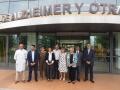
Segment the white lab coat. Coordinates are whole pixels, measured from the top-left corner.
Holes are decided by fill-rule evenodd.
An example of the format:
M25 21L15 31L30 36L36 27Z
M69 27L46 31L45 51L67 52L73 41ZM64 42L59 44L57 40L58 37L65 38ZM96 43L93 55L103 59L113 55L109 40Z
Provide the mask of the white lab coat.
M27 51L24 49L20 49L16 50L14 57L15 62L16 60L16 71L19 72L25 71L25 67L27 56Z

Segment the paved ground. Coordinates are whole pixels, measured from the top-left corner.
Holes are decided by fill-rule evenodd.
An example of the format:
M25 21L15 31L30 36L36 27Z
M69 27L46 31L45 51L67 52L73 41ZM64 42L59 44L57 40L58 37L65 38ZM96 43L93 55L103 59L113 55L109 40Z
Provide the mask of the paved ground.
M68 84L67 81L53 80L55 81L40 80L37 82L36 82L33 80L32 82L28 83L29 82L25 83L21 83L23 82L16 84L14 84L14 81L15 71L11 70L0 70L0 90L120 90L120 75L108 74L95 74L95 82L94 84L88 81L89 82L84 82L82 79L81 82L77 82L77 83L73 85L74 84ZM26 75L27 77L27 72Z

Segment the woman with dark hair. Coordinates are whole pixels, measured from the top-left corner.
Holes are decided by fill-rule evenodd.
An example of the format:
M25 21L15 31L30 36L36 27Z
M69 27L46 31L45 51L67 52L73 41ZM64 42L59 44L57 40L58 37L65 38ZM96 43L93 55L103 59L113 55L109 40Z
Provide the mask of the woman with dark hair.
M53 74L54 66L55 56L53 52L51 46L49 49L48 47L48 52L47 52L45 57L46 65L46 74L47 80L51 80L53 78Z

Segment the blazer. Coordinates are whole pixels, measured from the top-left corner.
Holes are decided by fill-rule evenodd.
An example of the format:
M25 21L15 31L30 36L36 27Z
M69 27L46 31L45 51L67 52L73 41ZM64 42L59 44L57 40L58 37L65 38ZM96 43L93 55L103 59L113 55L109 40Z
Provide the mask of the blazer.
M32 60L32 51L29 51L27 55L27 57L28 65L32 64L30 63L35 63L35 65L38 65L39 57L39 53L36 51L35 50L34 57L34 62Z
M86 61L90 61L91 65L95 64L94 63L94 59L95 55L94 50L90 49L89 55L88 53L88 49L85 49L84 53L83 54L83 59L86 63Z
M73 66L71 67L76 67L77 61L77 54L75 52L73 55ZM70 53L68 53L67 56L67 66L71 65L70 64Z
M51 62L48 63L51 63L53 61L55 61L55 55L52 51L52 58ZM45 60L46 62L49 58L49 53L47 52L45 56Z

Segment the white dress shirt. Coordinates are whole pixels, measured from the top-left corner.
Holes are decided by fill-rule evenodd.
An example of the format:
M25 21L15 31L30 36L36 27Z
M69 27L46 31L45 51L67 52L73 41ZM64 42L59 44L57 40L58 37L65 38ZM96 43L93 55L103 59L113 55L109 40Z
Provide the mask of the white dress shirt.
M90 49L88 49L88 55L90 53Z
M59 60L59 57L61 52L58 48L58 50L54 49L53 51L55 55L55 60Z
M31 51L32 53L32 60L34 63L34 58L35 54L34 56L35 52L35 51Z
M77 53L78 54L79 54L79 50L75 52Z
M48 61L50 61L51 63L52 59L52 53L54 52L48 52L49 54Z

